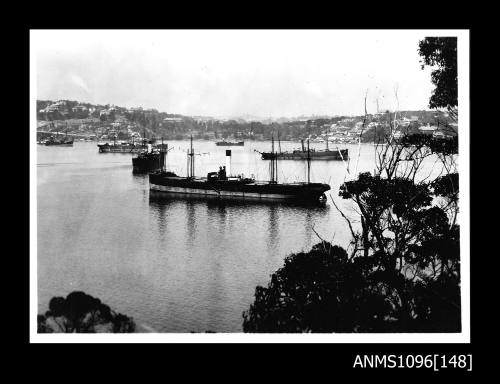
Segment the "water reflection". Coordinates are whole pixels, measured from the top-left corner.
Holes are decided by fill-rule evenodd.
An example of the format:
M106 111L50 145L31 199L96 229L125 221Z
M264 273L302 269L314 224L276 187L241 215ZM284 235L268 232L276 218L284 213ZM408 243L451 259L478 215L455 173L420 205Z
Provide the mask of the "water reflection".
M158 227L160 235L160 239L164 240L166 236L165 237L167 226L167 215L168 205L172 203L167 201L161 202L157 200L149 198L150 207L153 208L154 215L153 216L157 219Z
M164 247L169 249L167 261L160 261L162 273L157 285L165 287L161 294L174 302L180 312L175 315L190 320L189 331L213 331L224 332L241 330L241 312L246 309L254 293L255 286L266 282L271 272L282 266L283 258L293 252L309 247L314 235L308 222L328 221L329 205L286 204L282 202L267 202L259 203L236 200L227 200L196 198L187 198L150 191L149 202L150 214L153 219L151 230L165 242ZM171 297L181 297L187 302L183 305Z
M145 202L148 200L148 195L149 181L148 174L140 173L136 173L132 172L132 182L136 187L140 188L142 200Z
M274 251L276 251L277 247L277 243L279 240L279 214L278 209L280 208L275 205L268 206L269 211L268 240L268 247Z
M314 225L314 222L312 221L313 217L313 215L311 211L307 209L304 215L304 224L305 240L304 238L305 244L311 244L312 242L312 238L313 234L312 225Z
M185 203L187 220L186 221L186 228L187 244L192 246L196 239L196 233L197 225L196 221L197 215L197 207L195 207L196 202L188 199Z
M218 228L222 234L224 233L226 228L227 210L226 211L227 201L216 199L210 199L206 201L207 212L209 216L217 218L217 222Z
M207 245L216 244L219 248L228 245L228 239L234 238L237 232L259 234L265 241L267 249L272 252L279 251L283 241L293 236L303 244L313 244L319 240L313 230L315 223L320 222L327 218L331 207L327 204L311 203L261 201L223 200L216 198L208 198L169 194L149 190L149 204L154 217L157 218L158 229L162 238L165 238L168 225L176 225L184 229L185 246L191 248L197 243ZM174 233L169 233L167 237L171 237ZM169 223L169 216L173 222ZM285 233L279 233L283 229Z

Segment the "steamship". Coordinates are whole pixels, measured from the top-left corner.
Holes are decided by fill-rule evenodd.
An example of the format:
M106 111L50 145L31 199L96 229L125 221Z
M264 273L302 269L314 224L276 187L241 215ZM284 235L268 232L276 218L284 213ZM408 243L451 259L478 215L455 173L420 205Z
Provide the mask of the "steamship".
M53 136L52 136L47 140L44 143L44 145L49 146L73 146L74 140L75 139L68 139L67 133L67 129L63 138L57 138Z
M345 161L349 159L348 149L329 149L328 145L328 141L326 141L326 149L324 150L306 149L304 145L304 140L301 140L302 148L297 150L289 151L278 151L277 153L265 152L261 152L262 159L266 160L270 160L272 156L276 156L279 160L306 160L309 158L313 160L341 160Z
M165 156L161 156L163 152L169 152L168 144L164 144L162 139L162 143L154 148L153 148L152 144L147 144L147 149L142 152L138 154L138 156L132 158L133 172L136 173L144 173L163 169L165 165Z
M219 146L244 146L244 141L237 141L239 142L233 141L227 141L224 139L221 141L216 142L216 145Z
M144 152L147 144L154 144L154 139L147 140L145 131L144 130L142 143L138 142L136 143L133 137L131 142L124 142L126 143L116 141L117 136L118 135L114 134L112 143L107 142L102 144L97 144L99 153L139 153Z
M130 142L122 143L116 141L116 136L114 136L112 144L108 142L101 144L97 144L98 149L99 153L139 153L145 151L145 140L142 144L138 143L133 142L135 141Z
M310 182L310 172L308 172L308 181L295 183L278 183L277 178L278 173L276 157L272 155L270 169L271 181L256 181L253 177L231 176L230 171L231 150L226 150L226 166L219 167L219 171L207 173L207 177L195 177L194 166L194 151L191 137L191 146L188 155L188 173L186 177L179 176L172 172L161 170L149 174L150 191L180 195L192 195L200 197L227 199L269 200L282 201L319 202L326 200L325 192L331 189L328 184ZM271 146L274 154L274 139Z
M59 140L53 137L51 137L43 143L46 146L73 146L74 140L72 139L61 139Z

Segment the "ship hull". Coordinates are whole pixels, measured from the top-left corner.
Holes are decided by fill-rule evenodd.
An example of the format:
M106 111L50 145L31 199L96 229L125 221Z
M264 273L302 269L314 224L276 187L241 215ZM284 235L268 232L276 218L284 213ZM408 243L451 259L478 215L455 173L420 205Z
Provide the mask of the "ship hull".
M146 157L136 157L132 158L133 172L138 173L143 173L147 172L154 171L161 169L161 157L159 153L154 155L150 155Z
M274 193L261 193L237 191L222 191L218 192L214 190L168 186L167 186L153 184L149 186L151 190L156 192L167 193L177 197L190 195L199 197L202 196L209 198L232 199L264 200L282 201L285 200L295 200L297 196Z
M288 152L274 153L274 158L281 160L307 160L309 156L311 160L349 160L348 149L337 151L312 151L308 153L306 152ZM269 152L263 152L262 155L262 159L266 160L270 160L272 158L273 154Z
M223 182L225 181L212 182L208 182L204 179L191 179L180 177L166 177L156 173L149 173L150 190L176 196L194 196L211 198L228 199L256 200L267 201L319 201L324 196L324 192L331 188L326 184L314 183L309 184L305 183L289 184L253 183Z
M99 151L99 153L139 153L144 150L144 147L140 146L135 147L131 146L118 146L102 145L98 145Z
M239 142L235 143L229 142L217 142L216 145L219 146L244 146L244 142Z
M73 146L73 142L69 143L46 143L43 145L48 146L60 146L71 147Z

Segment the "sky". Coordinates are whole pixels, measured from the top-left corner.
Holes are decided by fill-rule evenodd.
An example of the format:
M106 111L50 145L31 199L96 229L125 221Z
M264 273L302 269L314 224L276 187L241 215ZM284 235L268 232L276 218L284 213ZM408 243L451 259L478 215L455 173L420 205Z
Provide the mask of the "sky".
M418 41L431 34L424 30L107 30L31 30L31 52L36 66L36 98L40 100L54 100L65 99L98 104L112 104L124 107L154 108L160 111L195 116L233 117L237 116L280 117L294 117L302 115L360 115L364 113L364 96L367 91L367 113L377 113L377 98L380 110L417 110L428 109L428 103L433 87L428 66L422 70L418 53Z

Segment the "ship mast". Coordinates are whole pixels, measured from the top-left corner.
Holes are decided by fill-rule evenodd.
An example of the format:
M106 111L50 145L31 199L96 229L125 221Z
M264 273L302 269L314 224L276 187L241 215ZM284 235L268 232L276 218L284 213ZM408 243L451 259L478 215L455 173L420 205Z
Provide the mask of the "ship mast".
M166 156L168 152L168 143L166 148L164 147L163 138L162 136L161 140L160 157L160 168L161 172L164 172L165 170Z
M277 174L278 174L277 167L277 156L274 150L274 137L272 134L272 148L271 157L270 170L271 178L270 183L274 184L277 183L278 179Z
M310 182L310 160L311 162L310 153L309 140L308 138L307 145L307 169L308 185Z
M190 151L188 154L188 177L193 178L194 176L194 155L193 142L193 138L191 134L190 141Z
M195 172L194 169L194 155L193 142L193 138L191 134L191 177L195 178L194 177Z

